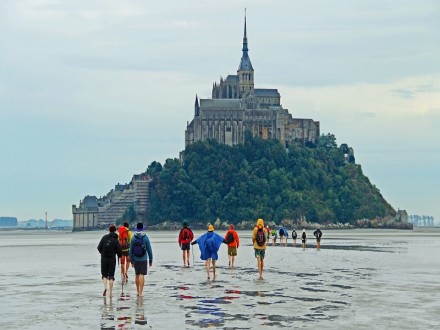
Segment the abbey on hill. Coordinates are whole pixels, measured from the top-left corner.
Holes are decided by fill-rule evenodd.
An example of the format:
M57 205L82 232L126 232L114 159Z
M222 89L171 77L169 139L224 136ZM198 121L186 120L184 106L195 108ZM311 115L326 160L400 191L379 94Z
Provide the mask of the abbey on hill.
M253 137L260 137L264 139L277 139L288 147L291 142L298 141L304 143L308 141L315 143L320 134L319 122L309 119L294 118L281 104L281 97L277 89L262 89L254 88L254 70L248 52L248 44L245 17L242 56L236 75L228 75L226 79L221 78L219 84L214 83L212 90L212 99L200 99L196 96L193 119L187 126L185 133L185 147L195 142L210 139L214 139L223 144L231 145L242 144L244 140L244 131L250 131Z
M242 56L236 75L231 75L212 86L212 99L200 99L196 96L193 119L185 129L185 156L183 162L176 159L167 159L164 166L154 161L145 172L134 176L130 184L118 185L104 197L87 196L77 205L72 206L74 230L88 230L101 227L130 218L147 219L149 224L156 224L161 221L179 221L186 219L193 222L219 218L234 221L244 221L262 216L274 221L303 218L317 222L350 221L356 219L382 217L396 214L393 209L363 174L360 167L354 164L353 150L343 143L338 149L333 136L320 136L319 122L309 119L294 118L281 104L281 98L277 89L254 89L254 71L249 57L245 17Z

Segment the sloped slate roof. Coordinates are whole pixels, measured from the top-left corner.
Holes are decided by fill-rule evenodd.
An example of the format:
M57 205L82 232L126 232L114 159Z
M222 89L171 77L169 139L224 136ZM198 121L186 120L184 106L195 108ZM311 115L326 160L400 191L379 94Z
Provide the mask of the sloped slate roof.
M244 54L241 59L238 71L252 71L254 70L251 63L249 56L246 54Z
M240 99L200 99L200 108L205 110L208 109L239 109L240 107L240 103L241 103Z
M232 82L238 82L239 78L238 80L238 75L228 75L225 81Z
M280 97L280 95L277 89L254 89L254 93L256 97Z

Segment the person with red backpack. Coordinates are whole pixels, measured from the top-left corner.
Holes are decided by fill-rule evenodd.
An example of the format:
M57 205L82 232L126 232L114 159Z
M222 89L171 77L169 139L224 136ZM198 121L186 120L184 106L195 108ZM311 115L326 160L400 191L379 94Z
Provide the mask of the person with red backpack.
M227 243L228 247L228 251L229 267L235 268L234 267L235 256L237 256L237 250L239 246L239 237L237 233L234 228L234 224L230 224L229 229L224 238Z
M122 226L119 227L118 232L118 238L122 249L121 266L121 277L123 282L127 283L128 281L128 270L130 265L129 250L132 234L129 229L129 225L126 221Z
M264 261L267 239L267 233L264 227L264 222L261 218L257 220L257 224L253 231L252 235L252 239L253 245L255 252L255 256L257 260L258 269L259 273L259 278L263 280L262 274L264 265Z
M192 230L188 228L188 224L185 220L183 223L183 227L180 232L178 238L178 243L182 251L183 261L183 266L185 267L189 267L190 265L190 244L194 237Z

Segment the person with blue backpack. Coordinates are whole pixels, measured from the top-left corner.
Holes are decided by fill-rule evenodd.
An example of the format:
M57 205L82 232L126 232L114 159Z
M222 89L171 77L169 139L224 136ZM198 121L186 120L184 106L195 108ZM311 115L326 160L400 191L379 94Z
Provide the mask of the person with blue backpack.
M142 295L144 284L144 277L147 273L148 266L152 268L153 260L153 255L151 246L150 241L144 231L144 227L142 222L138 222L136 228L136 232L133 237L130 243L129 254L130 260L135 271L135 280L137 291L137 295L140 297L144 296Z
M213 279L216 280L216 261L218 258L218 251L222 243L227 244L227 241L222 237L216 233L214 233L214 227L210 224L208 227L208 232L204 234L191 243L191 245L198 244L201 252L201 260L204 260L205 262L208 278L209 281L210 277L210 268L211 262L213 267Z

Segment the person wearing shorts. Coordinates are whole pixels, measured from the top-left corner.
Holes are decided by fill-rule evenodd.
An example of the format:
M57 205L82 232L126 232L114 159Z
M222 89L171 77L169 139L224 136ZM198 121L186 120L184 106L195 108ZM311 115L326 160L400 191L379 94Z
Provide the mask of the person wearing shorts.
M153 255L151 246L150 241L144 231L143 222L138 222L136 228L136 232L133 237L130 243L129 256L133 267L135 271L135 280L137 291L137 295L141 298L143 295L144 281L144 277L147 273L148 266L152 268L153 260ZM142 240L142 248L144 252L143 255L136 255L137 251L135 251L137 244L139 240Z
M239 246L239 237L237 233L234 228L235 228L233 224L230 224L229 229L226 233L224 239L227 243L228 247L228 253L229 267L234 268L235 257L237 256L237 250Z
M118 235L114 232L116 232L116 226L112 224L109 228L109 234L104 235L100 241L97 248L101 256L101 269L102 279L104 287L103 296L106 296L107 290L107 283L109 283L110 292L110 296L112 295L112 291L115 278L114 277L116 266L116 254L120 258L122 255L122 250L118 240Z
M178 243L182 251L183 265L185 267L189 267L190 265L190 244L194 237L192 230L188 227L187 221L183 222L183 227L180 232L178 238Z
M122 226L120 226L118 230L119 240L122 249L121 266L121 277L123 282L127 283L128 281L128 270L130 265L129 250L129 245L132 237L132 233L129 229L129 225L126 221ZM126 238L125 242L122 241L122 237Z
M319 227L313 234L316 238L317 246L317 250L320 250L320 243L322 235L322 233Z
M266 244L268 239L266 231L264 227L264 222L261 218L257 220L257 224L253 231L252 236L252 240L255 252L255 258L257 259L257 263L259 274L259 279L263 279L262 275L264 266L264 260L265 256ZM262 229L263 233L264 236L262 242L261 239L257 237L261 231Z
M303 231L301 238L302 240L302 245L304 251L306 247L307 236L304 228Z

